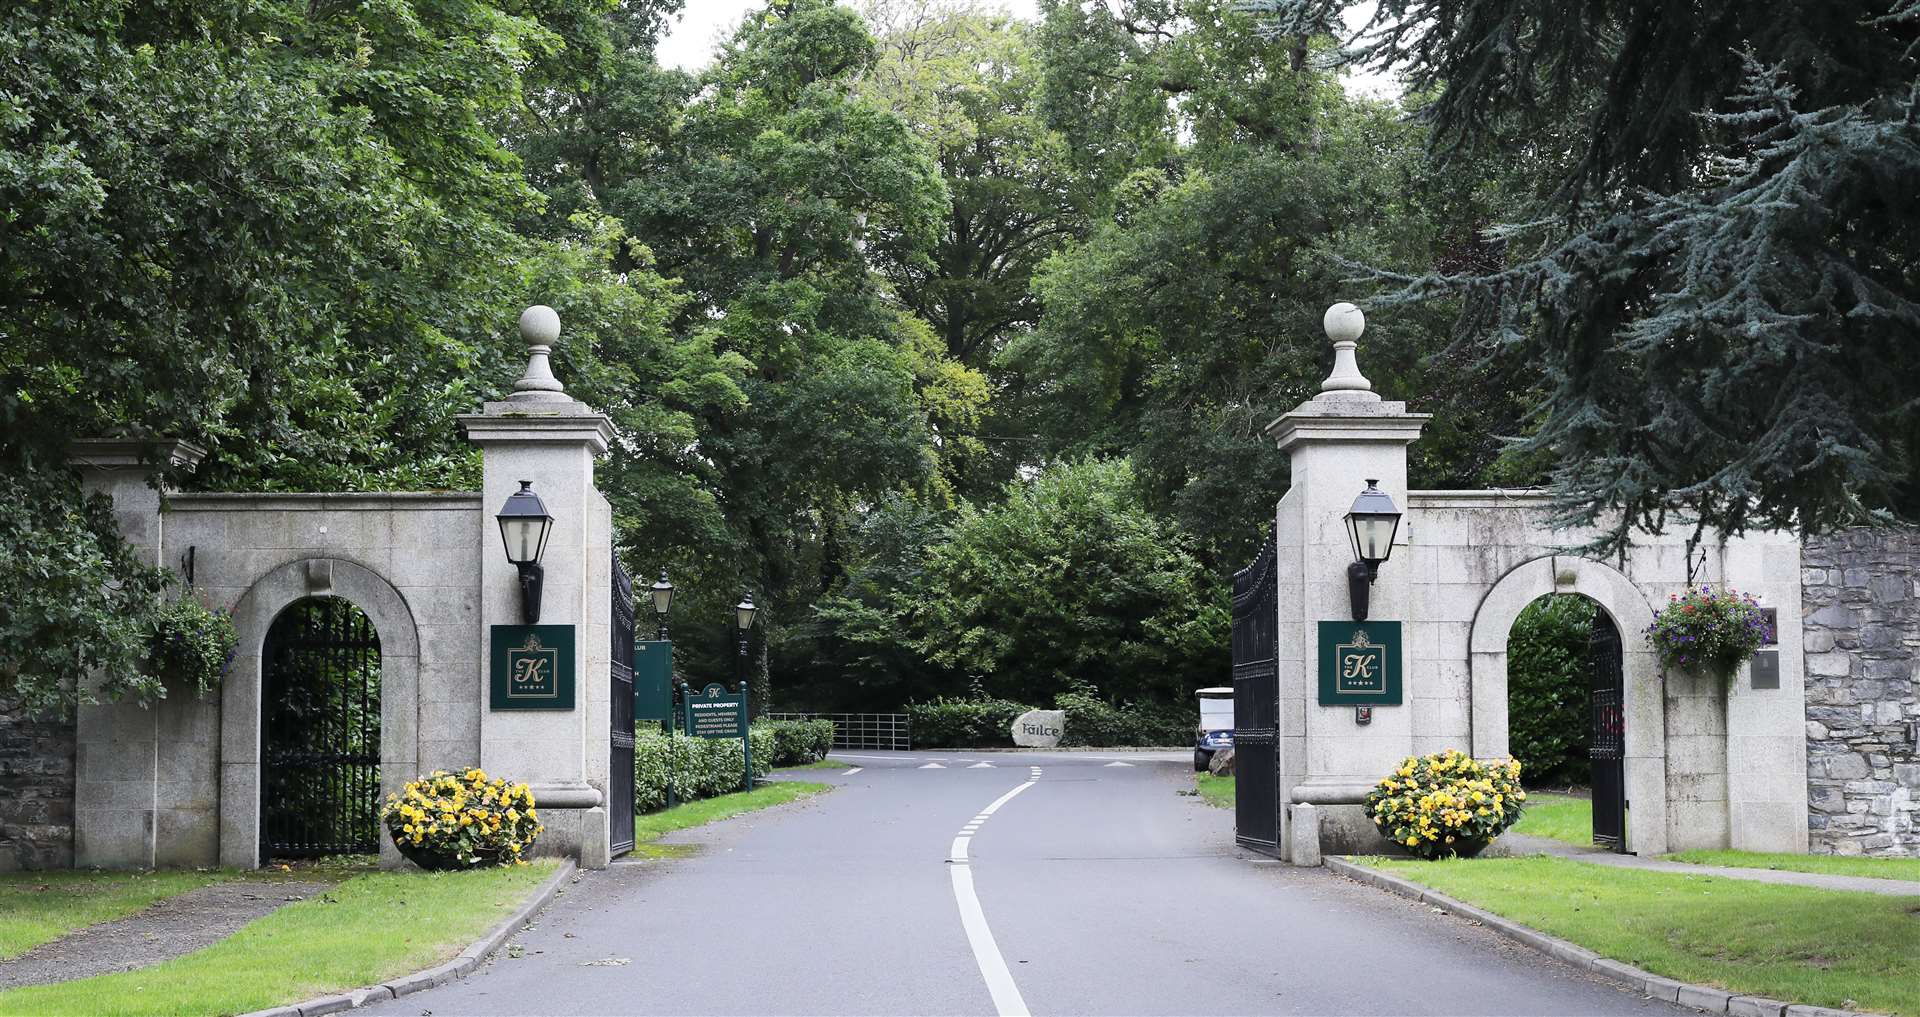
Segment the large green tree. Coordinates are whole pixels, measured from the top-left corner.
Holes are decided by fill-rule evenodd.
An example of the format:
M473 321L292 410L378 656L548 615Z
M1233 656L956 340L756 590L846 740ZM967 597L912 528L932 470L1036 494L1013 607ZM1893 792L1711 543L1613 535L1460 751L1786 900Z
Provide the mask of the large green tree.
M0 249L0 451L17 502L40 506L0 553L9 599L0 613L0 675L33 702L72 701L75 676L97 666L115 693L136 674L159 577L132 560L97 507L81 508L75 478L63 468L68 437L92 435L182 438L212 450L199 483L296 488L450 484L473 475L448 418L481 397L473 379L497 376L507 299L518 296L514 260L529 253L506 224L533 198L494 123L519 101L522 68L550 53L557 40L540 19L585 6L555 2L537 11L476 1L348 6L260 2L69 0L6 7L0 25Z
M1506 256L1494 269L1406 279L1405 297L1464 296L1466 332L1540 362L1550 380L1532 444L1558 461L1554 479L1565 521L1603 524L1602 544L1618 548L1636 525L1658 531L1677 515L1699 535L1761 527L1817 530L1871 519L1920 518L1920 402L1913 397L1920 370L1920 191L1920 6L1908 0L1671 3L1617 0L1573 6L1541 0L1383 0L1345 57L1402 70L1424 103L1437 166L1464 166L1506 151L1534 159L1538 202L1499 236ZM1303 37L1339 30L1342 0L1264 0L1270 33Z

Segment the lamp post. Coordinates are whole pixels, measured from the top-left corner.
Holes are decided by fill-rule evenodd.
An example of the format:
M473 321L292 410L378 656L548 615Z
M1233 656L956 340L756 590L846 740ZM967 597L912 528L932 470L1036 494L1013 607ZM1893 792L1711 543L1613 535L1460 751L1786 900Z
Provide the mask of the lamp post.
M509 497L497 517L508 560L517 568L522 594L522 616L525 624L536 624L540 620L541 590L544 573L541 561L554 520L539 497L532 489L532 481L521 480L520 489Z
M666 571L663 567L659 579L648 588L657 618L657 639L665 642L668 638L667 620L675 589L668 579Z
M1402 514L1389 496L1377 488L1377 479L1367 479L1365 489L1356 499L1345 520L1355 560L1348 568L1350 604L1354 621L1364 621L1367 617L1370 587L1377 577L1379 566L1388 560Z
M757 610L750 592L744 595L742 600L735 606L738 641L738 653L736 663L736 678L744 699L750 703L750 698L747 694L748 688L747 669L749 636Z

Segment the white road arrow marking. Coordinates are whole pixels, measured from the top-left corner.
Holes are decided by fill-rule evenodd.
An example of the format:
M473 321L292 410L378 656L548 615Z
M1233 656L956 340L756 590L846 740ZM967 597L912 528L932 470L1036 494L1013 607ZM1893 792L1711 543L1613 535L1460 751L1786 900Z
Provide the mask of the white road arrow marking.
M917 768L924 769L942 769L946 768L942 764L935 762L931 762Z
M1134 765L1129 763L1120 761L1115 761L1104 765L1109 768L1114 767L1131 767Z
M966 768L994 768L993 764L984 761L975 763Z

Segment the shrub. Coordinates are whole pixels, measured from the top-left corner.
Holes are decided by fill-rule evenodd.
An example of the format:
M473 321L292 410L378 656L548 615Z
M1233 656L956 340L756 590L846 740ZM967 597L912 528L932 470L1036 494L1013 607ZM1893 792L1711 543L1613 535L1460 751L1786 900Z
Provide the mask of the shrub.
M1711 586L1702 586L1696 591L1690 587L1684 595L1671 595L1669 605L1656 613L1646 633L1657 655L1665 667L1715 674L1729 682L1738 666L1754 654L1769 634L1765 618L1756 600L1729 588L1716 595Z
M1068 746L1111 747L1188 745L1193 742L1198 721L1197 710L1184 710L1170 706L1135 704L1114 705L1100 698L1090 685L1057 695L1054 706L1066 713L1062 744Z
M154 625L148 637L147 669L163 688L186 689L203 694L216 688L230 667L237 642L237 634L230 615L223 611L208 608L189 595L160 608L155 614Z
M771 731L774 742L771 765L777 767L804 765L824 759L831 750L834 736L834 726L831 720L818 719L814 720L792 720L762 721L755 724L756 729L763 727Z
M424 869L442 870L524 862L522 856L544 829L538 821L533 794L525 783L511 784L476 768L457 775L440 769L408 783L402 792L388 796L380 817L401 853Z
M1462 854L1473 855L1519 819L1526 796L1519 782L1521 764L1512 760L1482 763L1453 748L1443 753L1407 758L1393 774L1379 782L1366 798L1366 810L1384 837L1419 857L1431 859Z
M1588 650L1595 610L1594 602L1580 595L1546 596L1528 605L1515 622L1509 636L1509 749L1534 787L1586 783L1590 776L1591 714L1591 683L1588 671Z
M742 790L745 763L739 740L730 738L700 738L676 733L670 738L654 729L636 732L635 757L635 806L642 813L666 807L669 788L677 802L689 802ZM749 730L756 779L770 773L777 750L774 729L761 723Z
M1015 718L1034 707L1003 699L980 697L963 699L941 697L931 702L910 704L907 708L913 744L917 747L968 748L1008 746L1012 744L1010 729Z

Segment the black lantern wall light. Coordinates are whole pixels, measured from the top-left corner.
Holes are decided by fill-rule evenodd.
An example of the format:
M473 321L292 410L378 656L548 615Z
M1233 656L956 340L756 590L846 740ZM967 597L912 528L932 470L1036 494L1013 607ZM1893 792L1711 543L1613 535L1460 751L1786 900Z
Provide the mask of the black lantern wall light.
M663 568L658 579L649 589L651 599L657 618L658 625L657 638L662 641L668 640L667 620L675 590L668 578L667 571Z
M1401 513L1390 497L1376 487L1378 480L1368 479L1364 490L1356 499L1345 520L1355 560L1348 568L1348 575L1351 611L1354 621L1366 621L1368 613L1370 588L1377 576L1379 568L1390 556Z
M537 624L539 620L543 574L541 562L554 520L539 497L532 489L532 482L523 480L520 489L509 497L497 517L508 559L517 569L522 593L522 614L524 624Z

